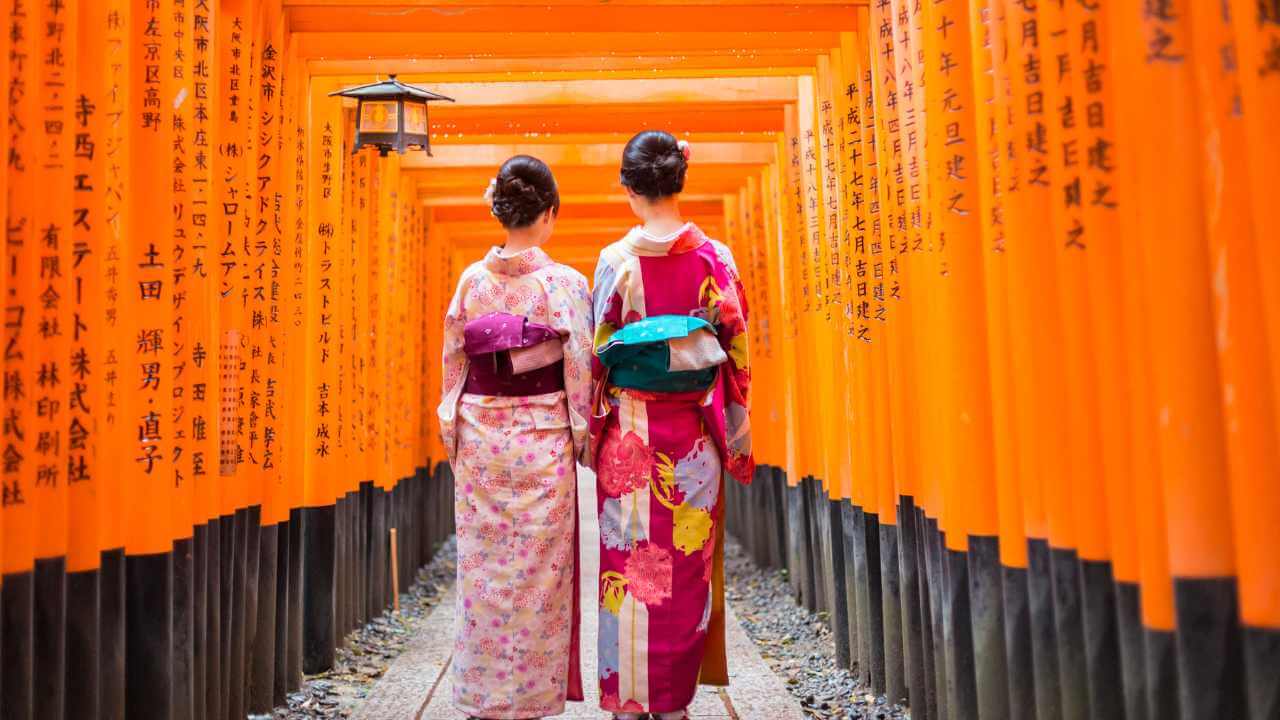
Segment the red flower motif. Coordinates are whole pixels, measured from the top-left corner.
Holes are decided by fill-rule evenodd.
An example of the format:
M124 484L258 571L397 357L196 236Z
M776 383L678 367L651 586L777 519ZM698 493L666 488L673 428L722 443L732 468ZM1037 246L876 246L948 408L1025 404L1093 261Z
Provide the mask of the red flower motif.
M734 335L739 334L745 327L745 325L738 302L723 301L718 304L719 316L719 323L721 327L730 330Z
M627 589L634 598L648 605L656 605L672 596L673 568L672 557L669 551L662 547L649 542L639 543L627 558L624 573L627 579Z
M605 443L598 465L598 476L600 484L606 495L610 497L618 497L626 493L646 487L649 482L654 461L651 449L646 446L640 436L633 432L629 432L620 439Z

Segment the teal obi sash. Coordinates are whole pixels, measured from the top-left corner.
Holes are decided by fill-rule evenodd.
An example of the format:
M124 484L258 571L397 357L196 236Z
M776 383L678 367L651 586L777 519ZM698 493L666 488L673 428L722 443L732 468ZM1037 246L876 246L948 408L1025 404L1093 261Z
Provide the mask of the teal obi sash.
M727 358L717 339L713 326L704 319L692 316L660 315L633 322L616 331L597 352L598 357L609 373L608 383L618 387L655 392L687 392L707 389L714 383L719 367Z

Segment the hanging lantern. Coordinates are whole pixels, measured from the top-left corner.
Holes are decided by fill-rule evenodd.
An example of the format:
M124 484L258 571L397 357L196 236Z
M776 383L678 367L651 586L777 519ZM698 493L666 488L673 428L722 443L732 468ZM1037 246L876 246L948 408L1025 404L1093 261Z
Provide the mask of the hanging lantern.
M421 149L431 156L427 104L431 101L455 101L451 98L400 82L393 73L384 81L348 88L329 94L354 98L358 101L356 116L356 128L353 154L365 146L378 147L381 156L387 156L391 149L403 155L408 149Z

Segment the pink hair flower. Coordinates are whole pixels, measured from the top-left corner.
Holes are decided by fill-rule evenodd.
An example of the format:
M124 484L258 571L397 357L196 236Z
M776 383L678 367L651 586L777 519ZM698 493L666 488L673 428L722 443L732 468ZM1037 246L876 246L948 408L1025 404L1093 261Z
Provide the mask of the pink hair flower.
M691 154L691 150L689 142L686 140L679 140L677 144L678 149L680 150L686 162L690 160Z

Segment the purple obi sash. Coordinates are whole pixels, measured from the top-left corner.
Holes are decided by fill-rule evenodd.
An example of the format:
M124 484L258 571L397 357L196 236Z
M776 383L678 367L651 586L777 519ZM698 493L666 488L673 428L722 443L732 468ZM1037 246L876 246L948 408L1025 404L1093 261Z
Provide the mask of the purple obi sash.
M466 323L464 327L464 350L470 361L464 392L496 396L524 396L544 394L564 389L563 372L563 347L559 333L549 326L529 321L526 317L504 313L490 313Z

